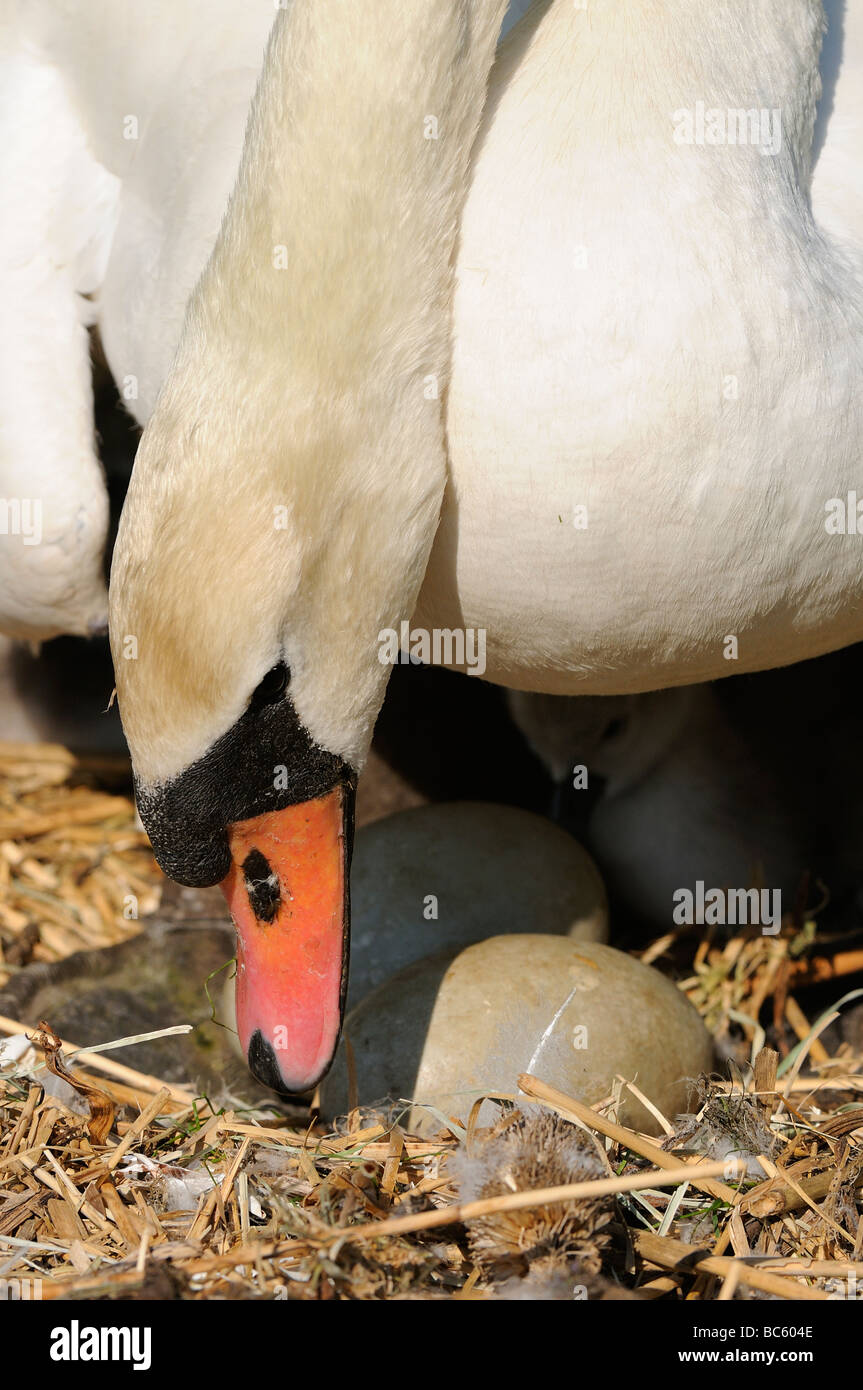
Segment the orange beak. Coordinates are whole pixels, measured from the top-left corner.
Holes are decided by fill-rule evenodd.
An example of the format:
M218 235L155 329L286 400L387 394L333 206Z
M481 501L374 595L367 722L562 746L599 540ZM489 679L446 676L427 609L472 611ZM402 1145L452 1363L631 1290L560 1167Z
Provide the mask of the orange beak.
M328 1070L339 1039L347 978L349 926L348 890L351 841L352 791L340 786L322 797L233 824L228 829L232 866L222 885L238 936L236 1005L238 1032L252 1072L263 1083L284 1094L297 1094L312 1088Z

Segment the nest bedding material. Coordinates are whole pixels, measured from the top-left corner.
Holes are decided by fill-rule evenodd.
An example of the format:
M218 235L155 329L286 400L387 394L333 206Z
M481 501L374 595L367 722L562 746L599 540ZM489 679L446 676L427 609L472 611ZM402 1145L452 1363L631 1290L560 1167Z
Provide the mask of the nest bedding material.
M138 932L140 919L158 908L162 878L129 796L106 791L105 786L128 782L128 764L123 758L99 757L77 758L60 744L0 744L0 988L14 970L35 961L54 962L78 950L112 945Z
M593 1111L532 1077L523 1076L521 1109L504 1102L495 1131L443 1132L433 1141L414 1140L390 1117L351 1116L341 1134L225 1111L157 1089L155 1095L73 1067L70 1073L91 1103L88 1116L74 1114L35 1083L8 1074L0 1086L0 1277L38 1289L38 1297L321 1298L377 1299L508 1296L524 1283L533 1297L732 1297L811 1299L854 1296L863 1268L859 1206L863 1161L853 1136L863 1114L813 1105L814 1080L763 1092L710 1083L696 1125L725 1137L721 1159L704 1159L711 1144L673 1131L662 1144L619 1127L599 1106ZM753 1111L773 1153L756 1155L762 1177L750 1175L746 1143L753 1130ZM501 1155L501 1136L513 1125L523 1128L519 1163ZM544 1135L528 1162L531 1125Z
M853 950L824 954L813 927L788 923L778 937L703 938L682 934L653 943L641 956L675 972L732 1064L732 1080L703 1079L695 1117L658 1117L666 1137L660 1142L621 1127L615 1118L622 1087L593 1109L526 1075L518 1097L496 1098L500 1116L491 1131L454 1123L426 1142L403 1131L400 1112L352 1113L336 1132L258 1111L240 1112L124 1066L121 1051L73 1056L46 1024L40 1032L11 1019L0 1021L0 1032L33 1037L35 1053L0 1057L0 1274L8 1297L238 1299L646 1298L650 1299L855 1298L863 1276L863 1060L847 1042L825 1044L836 1010L808 1019L805 988L814 979L832 981L860 967ZM159 877L129 799L99 789L106 772L53 747L0 747L0 939L8 969L126 938L139 924L123 912L130 893L143 911L158 905Z

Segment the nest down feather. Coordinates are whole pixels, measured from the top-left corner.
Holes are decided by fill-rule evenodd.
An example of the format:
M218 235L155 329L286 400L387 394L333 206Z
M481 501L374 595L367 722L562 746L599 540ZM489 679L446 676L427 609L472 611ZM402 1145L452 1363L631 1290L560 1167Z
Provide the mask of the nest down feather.
M604 1197L510 1211L498 1211L471 1219L467 1226L472 1257L488 1277L497 1280L529 1273L550 1278L595 1275L599 1270L604 1250L610 1238L607 1229L614 1215L614 1198ZM517 1110L499 1123L487 1139L462 1149L450 1161L450 1169L459 1187L463 1202L602 1178L603 1168L591 1144L574 1125L545 1110Z

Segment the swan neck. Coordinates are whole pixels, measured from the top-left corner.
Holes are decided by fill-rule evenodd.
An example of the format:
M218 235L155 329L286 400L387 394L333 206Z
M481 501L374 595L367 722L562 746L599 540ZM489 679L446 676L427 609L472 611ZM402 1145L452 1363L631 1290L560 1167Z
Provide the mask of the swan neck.
M251 114L236 188L196 302L210 332L223 321L236 332L238 316L245 322L243 340L278 358L288 387L334 395L361 392L367 402L421 376L446 374L454 243L466 188L469 162L506 0L437 0L431 5L380 0L367 7L343 0L296 0L275 22Z
M389 674L379 639L412 615L435 534L447 476L442 404L448 371L455 242L475 138L506 0L296 0L277 16L250 118L239 174L213 253L190 302L177 358L142 439L114 556L112 618L115 644L131 633L139 656L121 665L116 681L137 776L142 784L160 784L203 755L239 718L262 671L283 659L292 671L292 706L312 742L360 769ZM189 554L208 554L220 539L205 592L189 591Z

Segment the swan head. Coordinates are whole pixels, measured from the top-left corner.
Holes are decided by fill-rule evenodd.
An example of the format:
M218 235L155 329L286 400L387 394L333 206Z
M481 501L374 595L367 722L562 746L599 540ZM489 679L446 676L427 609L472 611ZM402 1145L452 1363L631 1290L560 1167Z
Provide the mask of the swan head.
M518 691L508 691L509 708L516 723L555 781L561 783L569 777L574 764L583 763L606 783L605 795L615 795L635 785L660 763L680 733L696 702L692 687L677 687L665 690L616 696L559 696Z
M438 497L412 496L403 526L393 526L382 496L391 483L386 469L343 470L335 487L333 456L350 457L354 442L332 414L306 431L295 418L286 442L266 463L267 419L203 415L196 426L187 419L192 385L175 385L186 406L175 413L167 392L142 438L116 544L110 586L110 627L120 711L132 757L139 810L161 867L172 878L190 885L222 885L238 932L237 1026L251 1069L261 1081L288 1095L313 1087L329 1067L339 1036L347 980L348 902L354 790L390 672L380 659L379 630L392 624L420 584L426 546L420 539L433 533Z
M162 867L184 883L222 883L239 932L238 1023L252 1068L262 1080L290 1094L313 1086L330 1064L338 1036L346 976L351 799L390 671L380 639L412 617L438 524L447 466L441 388L448 376L456 233L505 2L433 5L418 24L397 0L362 8L318 0L280 10L270 36L237 179L214 249L188 304L177 354L142 439L119 530L110 585L110 624L120 710L132 757L141 814ZM429 111L453 134L432 150L423 128Z

